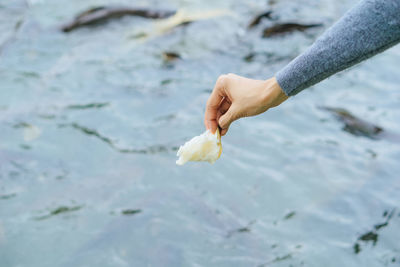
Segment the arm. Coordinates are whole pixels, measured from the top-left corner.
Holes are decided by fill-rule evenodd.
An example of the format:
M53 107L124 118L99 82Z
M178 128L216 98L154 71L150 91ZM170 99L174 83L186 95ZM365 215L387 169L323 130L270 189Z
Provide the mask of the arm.
M302 90L307 88L338 72L354 65L387 49L400 41L400 1L396 0L364 0L348 12L319 38L310 48L291 62L276 74L277 80L284 92L289 96L295 95Z
M223 75L219 78L207 103L205 115L205 127L214 133L218 125L222 130L220 134L224 135L232 122L242 117L257 115L284 102L288 97L296 94L302 90L311 86L336 73L360 62L400 42L400 0L363 0L346 14L320 37L312 46L277 73L275 77L265 81L252 80L235 75Z

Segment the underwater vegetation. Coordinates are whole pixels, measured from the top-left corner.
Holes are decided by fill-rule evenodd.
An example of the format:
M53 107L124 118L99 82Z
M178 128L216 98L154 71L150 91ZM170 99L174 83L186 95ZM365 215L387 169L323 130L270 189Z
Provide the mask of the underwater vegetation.
M367 243L371 242L373 246L376 246L378 242L379 238L379 231L388 226L390 221L393 217L395 215L396 209L394 209L390 211L386 211L382 214L385 219L385 221L374 225L372 230L366 232L360 235L357 239L357 240L353 246L354 252L356 254L360 253L362 249L362 243Z

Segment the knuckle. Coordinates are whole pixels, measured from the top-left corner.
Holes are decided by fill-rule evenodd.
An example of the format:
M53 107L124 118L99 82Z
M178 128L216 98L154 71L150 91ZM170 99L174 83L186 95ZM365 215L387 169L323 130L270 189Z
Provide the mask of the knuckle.
M211 105L213 104L207 103L206 107L206 111L210 112L215 110L215 106Z
M224 75L219 76L217 80L217 84L220 86L224 86L228 77L226 77L228 76L224 74Z
M230 80L233 80L238 78L239 76L233 73L228 73L227 76Z
M227 78L228 76L228 74L223 74L219 76L219 79L223 79L222 80Z

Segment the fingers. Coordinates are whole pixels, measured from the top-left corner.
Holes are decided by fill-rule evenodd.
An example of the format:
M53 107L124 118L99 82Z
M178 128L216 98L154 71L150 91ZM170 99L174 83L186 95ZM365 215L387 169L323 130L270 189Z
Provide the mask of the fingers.
M222 116L219 119L219 126L220 126L222 130L226 130L225 132L227 131L231 123L238 118L236 110L236 108L233 103L223 116L222 114Z
M219 121L220 117L226 113L229 109L231 105L231 104L227 98L224 98L221 103L217 114L217 122ZM222 137L223 136L227 133L228 129L220 129L220 133Z
M228 98L224 98L221 102L221 103L218 109L216 121L218 122L220 117L224 114L226 113L226 112L229 108L231 104L227 99Z
M230 101L226 98L224 98L220 105L219 110L221 113L221 115L226 113L230 107L231 105Z
M221 75L218 79L212 93L211 94L206 104L205 119L204 121L206 129L209 129L214 134L218 126L218 111L221 103L225 95L224 91L226 81L225 76L226 75Z
M225 129L222 129L220 132L221 136L224 136L227 132L229 128Z

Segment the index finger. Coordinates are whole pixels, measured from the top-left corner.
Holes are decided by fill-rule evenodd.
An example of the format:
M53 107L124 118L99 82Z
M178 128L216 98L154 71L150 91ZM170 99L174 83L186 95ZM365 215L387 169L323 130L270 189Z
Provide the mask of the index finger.
M217 115L219 107L224 97L223 91L225 84L225 76L223 75L218 78L218 79L210 96L208 99L206 106L204 124L205 122L206 129L209 129L214 134L218 126Z

